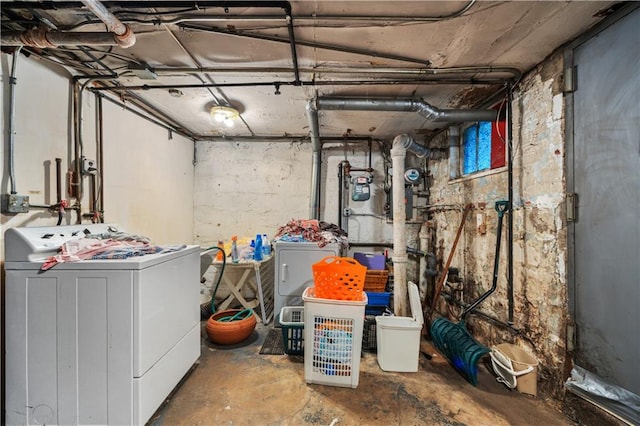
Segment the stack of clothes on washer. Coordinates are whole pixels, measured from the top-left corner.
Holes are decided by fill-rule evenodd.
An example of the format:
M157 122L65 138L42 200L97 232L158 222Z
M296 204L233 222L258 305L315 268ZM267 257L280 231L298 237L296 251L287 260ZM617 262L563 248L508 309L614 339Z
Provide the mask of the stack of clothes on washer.
M317 242L320 248L332 243L338 243L344 249L348 249L348 240L346 232L339 228L337 225L313 219L290 220L287 224L279 228L274 238L275 241L292 242Z

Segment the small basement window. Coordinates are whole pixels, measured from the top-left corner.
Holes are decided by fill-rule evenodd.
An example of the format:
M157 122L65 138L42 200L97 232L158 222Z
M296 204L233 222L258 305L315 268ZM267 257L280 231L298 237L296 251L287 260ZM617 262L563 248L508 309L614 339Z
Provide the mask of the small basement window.
M506 126L504 109L502 107L497 120L493 122L477 122L465 128L463 128L459 148L459 164L451 164L452 170L458 171L458 173L452 173L452 178L467 177L482 172L503 168L506 164Z

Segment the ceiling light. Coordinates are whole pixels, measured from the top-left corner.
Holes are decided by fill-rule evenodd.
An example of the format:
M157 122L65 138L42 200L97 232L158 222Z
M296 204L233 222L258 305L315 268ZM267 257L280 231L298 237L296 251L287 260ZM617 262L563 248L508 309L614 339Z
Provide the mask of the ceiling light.
M224 123L228 127L232 127L235 119L239 117L239 112L235 108L224 106L213 106L210 112L212 116L216 122Z

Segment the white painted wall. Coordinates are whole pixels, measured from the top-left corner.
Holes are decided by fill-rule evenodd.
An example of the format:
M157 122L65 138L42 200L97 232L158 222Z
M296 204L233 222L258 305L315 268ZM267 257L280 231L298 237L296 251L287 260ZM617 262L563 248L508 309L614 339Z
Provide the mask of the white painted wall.
M71 105L71 87L67 72L60 70L56 72L39 62L20 55L17 65L15 96L16 113L14 125L15 133L14 161L15 169L15 185L18 194L29 196L31 204L52 204L56 202L56 157L62 159L62 166L65 171L69 168L73 152L72 134L70 113ZM2 115L2 181L1 191L4 195L10 191L8 158L9 79L12 59L11 55L2 54L2 98L3 102ZM10 227L56 225L58 215L53 215L44 210L32 210L28 214L2 215L3 231ZM66 221L72 220L69 214ZM4 232L0 240L4 241ZM66 186L66 178L62 185ZM4 249L1 257L4 259ZM87 118L92 121L93 116Z
M145 120L139 118L109 102L103 102L104 115L105 221L118 223L128 231L148 236L157 244L192 244L193 240L194 182L194 142L176 134L170 134L167 130Z
M156 244L193 243L193 142L174 134L171 140L167 130L134 115L107 101L103 101L104 135L105 222L118 224L128 231L148 236ZM15 138L14 161L17 193L30 196L30 204L52 204L56 202L56 157L62 159L63 173L71 168L73 159L72 98L72 85L66 72L50 65L21 55L17 67ZM11 55L2 54L2 60L3 141L1 154L2 162L2 194L8 193L10 189L8 162L8 81L11 65ZM95 132L95 95L85 91L83 98L83 153L87 158L96 159ZM2 214L3 231L11 227L34 226L54 226L58 215L49 213L46 209L32 209L26 214ZM88 179L84 178L83 212L88 212L89 200ZM76 223L76 213L68 211L62 224ZM67 177L63 175L63 191L67 185ZM0 240L4 244L4 231ZM1 256L4 260L4 245Z

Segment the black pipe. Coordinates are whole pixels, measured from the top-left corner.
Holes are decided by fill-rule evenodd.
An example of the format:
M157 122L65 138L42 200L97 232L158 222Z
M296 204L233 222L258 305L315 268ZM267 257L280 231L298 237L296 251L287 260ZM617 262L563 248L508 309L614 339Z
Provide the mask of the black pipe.
M91 215L95 214L96 210L95 201L97 192L96 185L96 177L94 174L90 174L89 177L89 191L90 195L89 202L89 211L93 214Z
M338 227L343 230L342 222L343 194L343 167L344 161L341 161L338 166L338 182L339 188L338 195L339 199L338 204Z
M361 243L363 242L355 243L351 243L350 241L349 246L352 247L370 247L389 248L393 248L393 243ZM407 246L406 249L408 254L416 255L424 257L428 257L434 254L426 252Z
M503 83L502 79L481 80L477 79L449 79L411 78L413 79L389 80L384 79L376 80L333 80L329 81L303 80L297 83L294 81L249 82L227 83L178 84L163 85L159 84L149 85L151 84L126 86L109 86L95 87L88 90L94 91L107 91L118 92L132 90L153 90L157 89L164 90L173 88L178 89L186 89L238 87L292 86L305 86L309 87L326 86L350 86L417 85L444 85L446 84L457 85L465 84L470 85L486 85Z
M295 78L294 85L297 86L301 85L300 78L300 73L299 69L297 53L296 48L296 44L294 32L293 19L290 7L286 17L288 31L289 41L291 52Z
M103 172L104 168L103 135L103 105L102 101L103 95L96 93L96 117L97 131L96 138L98 158L97 160L98 164L98 174L99 182L97 209L99 216L99 222L104 223L104 174Z
M425 22L435 22L454 18L462 15L472 7L476 2L476 0L470 0L465 6L455 12L444 15L432 16L409 16L387 15L331 15L315 14L303 16L298 16L297 19L312 20L342 20L347 19L351 20L398 21ZM70 1L46 1L38 2L16 1L8 4L7 9L10 5L12 9L51 9L74 8L83 7L83 3ZM159 7L172 7L189 8L189 2L171 1L164 2L158 1L140 2L142 1L103 1L103 5L134 8ZM193 1L192 9L196 10L200 8L215 7L225 3L225 7L232 7L238 4L249 3L255 6L255 1L251 2L235 1L231 2L209 1ZM265 2L259 3L287 3L289 2ZM291 6L273 6L284 8Z
M111 97L105 97L103 98L122 108L146 120L167 130L173 132L182 136L188 139L197 140L193 136L177 128L172 127L160 121L154 119L142 113L131 108L126 104L110 98ZM89 90L94 90L93 88Z
M504 328L516 334L520 334L522 331L516 328L512 325L500 320L497 318L476 309L472 312L469 312L470 315L476 315L491 322ZM442 291L441 294L445 297L448 302L451 302L461 307L466 307L465 304L455 299L451 293Z
M507 284L508 306L508 320L509 324L514 324L514 299L513 276L513 169L512 146L512 109L513 95L511 83L507 83L507 103L506 108L508 129L507 131L508 137L507 141L508 173L508 198L507 202L508 222L508 249Z
M62 174L61 165L62 160L61 158L57 158L55 159L56 165L56 185L57 197L57 201L58 205L61 202L62 198L62 182L61 178Z
M55 158L56 166L56 185L57 197L58 217L57 226L61 225L63 218L62 193L62 177L61 179L62 171L61 166L62 158Z
M82 125L81 120L81 89L77 80L74 80L73 89L73 119L74 147L73 170L71 174L70 183L71 187L70 196L76 198L78 205L82 199L82 195L81 159L82 155L81 136L81 129ZM77 219L77 224L80 224L82 219L79 213Z
M372 138L368 136L356 136L336 137L332 137L328 136L326 137L320 137L321 142L323 143L332 141L343 142L348 141L346 142L353 141L372 141Z
M495 291L497 284L499 268L499 256L501 244L502 222L504 213L508 207L508 202L504 201L499 201L495 203L495 208L498 213L498 221L496 235L496 247L494 263L494 267L492 283L492 287L462 311L461 318L463 321L467 314L472 311L491 294Z
M360 243L350 242L349 245L351 247L374 247L389 248L393 248L393 243L366 243L358 242Z
M94 61L101 66L104 70L117 77L117 73L112 69L102 62L102 60L93 55L86 46L79 46L79 49L86 55L90 57ZM83 63L85 63L84 60Z
M283 85L294 85L294 82L272 81L274 82L252 82L230 83L211 83L189 84L156 84L150 85L150 84L127 86L115 86L117 87L107 86L96 87L89 89L95 92L100 91L109 91L114 92L129 91L142 90L144 91L158 89L163 90L171 88L180 89L193 89L219 87L250 87L273 86L276 84Z

